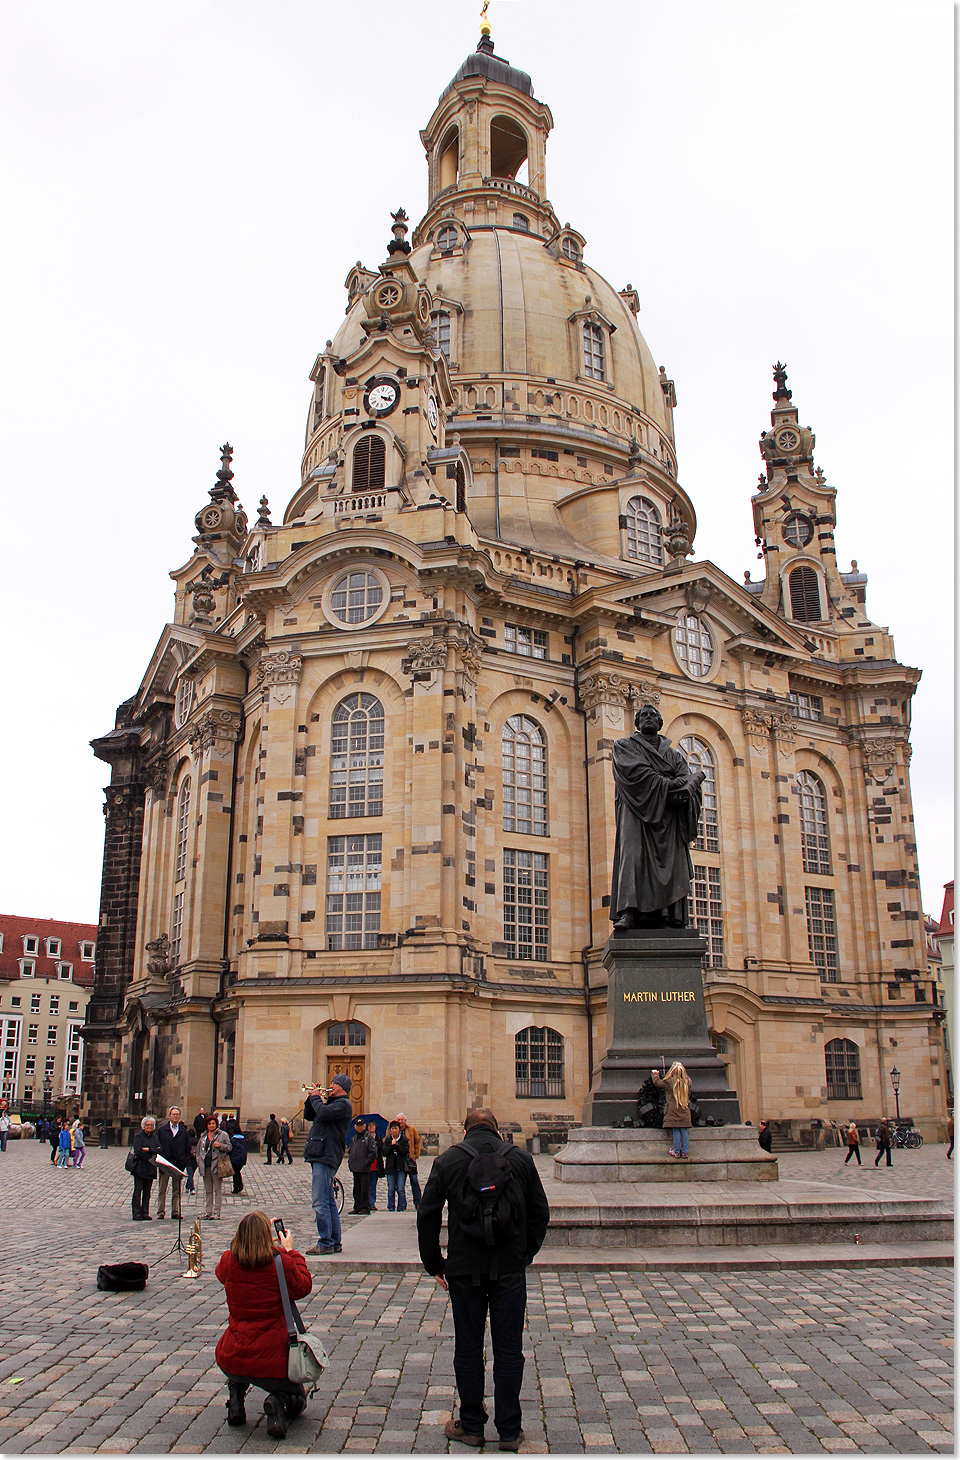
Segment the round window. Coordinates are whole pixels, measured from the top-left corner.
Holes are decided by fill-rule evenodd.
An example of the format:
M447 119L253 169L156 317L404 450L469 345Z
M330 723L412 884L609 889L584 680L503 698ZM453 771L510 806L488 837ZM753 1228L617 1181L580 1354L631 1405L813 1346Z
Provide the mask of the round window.
M782 533L785 540L789 545L798 548L805 546L813 539L814 525L809 517L801 513L793 512L787 516L782 525Z
M693 678L706 678L714 666L715 652L712 634L705 622L695 614L683 614L678 622L674 634L675 651L679 662L686 673Z
M581 250L579 244L575 239L568 235L563 238L561 246L563 255L567 258L573 261L579 261L581 257Z
M339 577L334 583L329 593L328 612L332 621L340 626L351 627L368 623L379 617L384 610L389 597L389 587L381 575L374 571L355 569Z

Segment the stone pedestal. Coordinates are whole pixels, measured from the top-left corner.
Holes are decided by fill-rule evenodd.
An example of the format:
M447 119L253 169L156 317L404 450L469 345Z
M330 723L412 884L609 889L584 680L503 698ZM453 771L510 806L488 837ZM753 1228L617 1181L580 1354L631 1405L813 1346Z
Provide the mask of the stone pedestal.
M737 1094L727 1086L725 1069L708 1038L702 979L703 939L692 929L655 928L616 933L609 939L602 960L608 971L608 1027L613 1035L595 1085L584 1104L583 1126L609 1127L615 1119L637 1115L637 1094L653 1067L659 1072L678 1058L684 1064L692 1082L692 1093L703 1113L737 1126L741 1122Z
M697 1127L690 1131L690 1155L685 1159L670 1156L670 1134L667 1130L591 1128L571 1130L567 1144L555 1157L555 1175L560 1182L584 1184L670 1182L766 1182L778 1180L778 1161L759 1147L756 1128L739 1126Z

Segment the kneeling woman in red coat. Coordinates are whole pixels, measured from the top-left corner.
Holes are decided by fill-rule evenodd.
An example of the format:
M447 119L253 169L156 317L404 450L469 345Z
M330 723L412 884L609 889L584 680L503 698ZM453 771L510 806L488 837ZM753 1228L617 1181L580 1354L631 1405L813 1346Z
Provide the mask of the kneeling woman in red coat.
M304 1257L293 1249L289 1231L275 1241L269 1218L258 1210L242 1218L229 1250L224 1252L216 1268L216 1277L224 1285L229 1311L229 1325L216 1346L216 1360L228 1379L228 1423L235 1427L246 1423L244 1396L251 1384L268 1391L263 1405L269 1436L284 1438L287 1424L307 1407L304 1385L288 1380L288 1335L274 1258L280 1252L290 1300L302 1299L312 1291L312 1281Z

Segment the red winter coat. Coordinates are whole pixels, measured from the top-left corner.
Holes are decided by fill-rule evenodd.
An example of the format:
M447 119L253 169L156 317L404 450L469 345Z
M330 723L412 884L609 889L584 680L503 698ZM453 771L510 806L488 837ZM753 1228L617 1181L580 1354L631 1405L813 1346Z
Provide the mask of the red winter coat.
M228 1249L223 1254L216 1268L216 1277L224 1285L229 1311L229 1322L216 1347L216 1361L224 1373L257 1378L286 1378L288 1369L288 1337L275 1262L256 1269L243 1268ZM312 1279L303 1256L296 1251L281 1253L289 1296L294 1301L311 1293Z

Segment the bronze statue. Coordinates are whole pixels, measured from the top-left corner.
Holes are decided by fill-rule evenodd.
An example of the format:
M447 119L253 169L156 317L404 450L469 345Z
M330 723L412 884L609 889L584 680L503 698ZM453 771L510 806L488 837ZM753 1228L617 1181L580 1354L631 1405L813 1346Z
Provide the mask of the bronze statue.
M660 732L663 722L655 705L645 704L635 718L636 732L615 742L612 757L615 784L616 834L610 914L615 930L663 926L682 928L688 924L687 903L693 872L689 846L695 840L701 811L703 771L691 772L685 757Z

